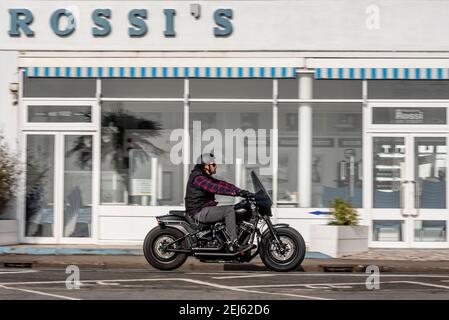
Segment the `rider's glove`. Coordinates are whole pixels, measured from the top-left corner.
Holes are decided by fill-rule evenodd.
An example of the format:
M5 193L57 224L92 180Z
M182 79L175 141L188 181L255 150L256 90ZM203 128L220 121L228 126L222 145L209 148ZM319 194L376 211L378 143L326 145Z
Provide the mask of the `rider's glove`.
M240 191L237 195L244 198L250 198L254 197L254 194L246 190L240 190Z

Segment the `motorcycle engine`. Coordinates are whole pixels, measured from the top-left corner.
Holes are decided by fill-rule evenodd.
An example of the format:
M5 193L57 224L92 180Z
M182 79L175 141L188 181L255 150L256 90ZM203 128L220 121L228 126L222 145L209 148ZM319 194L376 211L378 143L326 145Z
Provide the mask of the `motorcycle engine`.
M197 247L204 248L210 248L219 247L220 245L219 241L213 237L213 233L211 230L207 230L197 234Z
M246 244L250 238L251 235L255 228L255 226L249 222L243 221L238 227L237 239L240 244Z

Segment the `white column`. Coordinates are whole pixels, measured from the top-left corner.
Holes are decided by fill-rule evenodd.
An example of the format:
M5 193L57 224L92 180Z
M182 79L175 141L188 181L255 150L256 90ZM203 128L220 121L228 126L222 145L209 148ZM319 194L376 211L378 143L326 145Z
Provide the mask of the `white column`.
M278 146L278 100L278 80L274 78L273 83L273 94L272 125L272 135L273 133L270 156L271 154L271 159L270 163L272 167L272 196L273 206L275 207L277 206L278 188L278 151L279 153Z
M157 205L157 201L158 189L157 191L158 185L158 174L157 176L158 170L158 158L153 157L152 159L151 157L151 197L150 204L151 206L155 206ZM145 196L143 200L144 201L146 203L141 205L148 205L147 202L147 196Z
M184 79L184 108L183 112L184 120L183 126L184 130L183 145L183 179L184 177L183 186L183 199L185 196L185 187L187 183L189 175L190 153L190 147L189 124L189 114L190 110L189 105L189 79ZM183 205L183 201L182 203L179 205Z
M299 164L298 175L299 207L311 207L312 183L312 108L311 103L300 103L298 111L298 131L299 137L298 160ZM312 99L313 91L313 74L309 73L299 74L299 99Z

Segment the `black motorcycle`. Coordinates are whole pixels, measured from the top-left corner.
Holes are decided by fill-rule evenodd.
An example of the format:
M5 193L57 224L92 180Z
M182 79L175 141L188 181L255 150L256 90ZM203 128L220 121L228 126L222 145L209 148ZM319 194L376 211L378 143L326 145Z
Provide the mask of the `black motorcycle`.
M143 249L145 257L152 266L161 270L171 270L180 267L190 254L203 262L221 262L242 263L250 261L259 254L264 264L270 269L276 271L291 271L297 269L303 261L306 252L305 243L300 233L286 224L272 224L270 218L272 214L271 209L272 201L256 174L252 171L251 176L255 192L254 194L235 205L238 241L243 249L232 253L226 244L230 239L223 221L210 224L197 223L182 211L170 211L168 215L156 217L158 225L149 232L144 240Z

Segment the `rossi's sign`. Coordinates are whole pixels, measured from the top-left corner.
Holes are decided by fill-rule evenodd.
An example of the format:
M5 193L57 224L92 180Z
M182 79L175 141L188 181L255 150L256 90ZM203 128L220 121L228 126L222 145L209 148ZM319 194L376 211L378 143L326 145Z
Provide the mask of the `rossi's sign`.
M93 37L107 37L111 34L112 28L112 18L115 14L111 8L96 8L90 13L90 17L79 16L77 8L59 8L50 13L49 22L49 26L52 33L59 37L69 37L77 31L77 27L81 19L90 19L92 24L90 32ZM177 9L165 9L161 12L152 12L147 9L130 9L127 14L128 24L127 31L129 37L142 37L147 36L149 29L148 23L150 12L155 15L163 13L165 29L162 36L169 37L176 37L175 18L177 14ZM33 29L32 24L36 18L31 10L26 8L8 8L9 16L9 29L8 33L10 37L35 37L35 32ZM220 8L213 11L213 21L215 25L212 29L214 37L227 37L231 35L233 28L232 24L233 10ZM191 14L196 19L200 18L200 5L191 5Z

